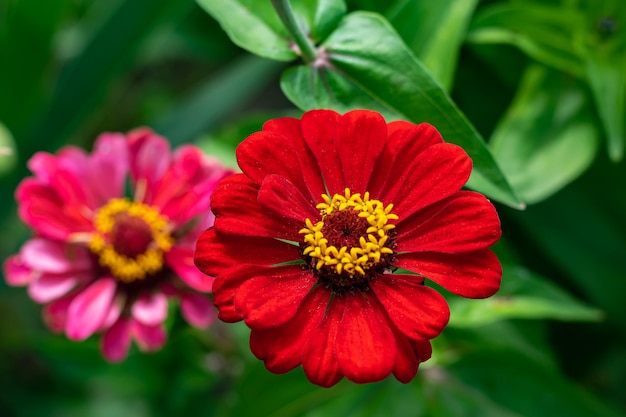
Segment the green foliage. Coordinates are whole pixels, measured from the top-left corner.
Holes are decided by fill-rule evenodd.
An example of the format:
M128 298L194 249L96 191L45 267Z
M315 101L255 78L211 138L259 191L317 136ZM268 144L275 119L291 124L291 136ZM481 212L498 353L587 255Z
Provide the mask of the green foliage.
M390 118L434 123L446 140L460 145L472 156L475 168L470 185L498 201L506 245L496 248L505 269L501 290L488 300L469 300L446 293L452 312L450 325L434 343L433 359L423 364L416 380L404 386L391 378L378 384L356 385L345 381L328 390L310 385L300 369L274 376L249 351L246 326L217 324L205 332L190 330L175 313L168 322L170 339L162 351L147 356L134 349L125 363L111 366L101 358L96 339L77 344L44 329L39 310L23 288L10 288L0 279L0 385L3 416L160 416L183 415L230 416L490 416L497 417L588 416L613 417L626 412L623 393L626 371L626 310L623 259L626 252L626 174L622 157L626 132L626 15L622 0L441 0L397 0L389 3L373 0L291 0L300 30L318 50L318 61L301 63L293 39L269 1L243 0L122 0L106 1L16 0L0 3L0 149L11 149L9 156L0 152L0 192L4 202L0 214L2 260L19 249L29 231L18 221L13 197L16 184L27 175L26 162L35 151L53 151L70 143L87 147L101 131L126 131L146 123L176 144L193 143L235 168L234 148L269 118L298 115L301 110L322 107L337 109L371 108ZM523 203L531 205L524 211L510 209Z

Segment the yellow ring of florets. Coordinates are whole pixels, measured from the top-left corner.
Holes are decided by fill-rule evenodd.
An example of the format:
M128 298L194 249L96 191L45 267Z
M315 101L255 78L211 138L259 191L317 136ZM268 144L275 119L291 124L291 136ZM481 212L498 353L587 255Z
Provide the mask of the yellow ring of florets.
M149 274L155 273L163 269L163 254L172 248L174 241L169 232L169 225L167 219L154 208L142 203L132 202L126 199L113 199L97 211L94 218L94 226L98 232L92 235L89 246L92 252L98 255L100 265L109 268L114 276L121 281L128 283L145 278ZM122 213L142 219L151 229L153 244L143 253L133 258L116 252L112 244L107 241L106 237L112 231L115 224L115 216Z
M315 224L307 218L305 222L306 226L298 232L304 235L304 243L309 245L303 250L304 254L316 259L315 267L318 271L327 266L338 274L346 274L351 277L357 274L365 275L367 270L379 263L383 255L393 254L393 250L386 246L389 238L388 232L395 227L389 220L397 220L398 216L392 213L393 204L385 205L379 200L371 199L367 191L362 198L360 193L352 194L349 188L345 188L344 195L336 194L331 198L327 195L322 195L324 202L315 207L320 210L322 219ZM350 248L343 246L339 248L330 244L322 233L325 218L332 213L345 210L354 210L358 212L358 216L366 219L369 226L366 231L366 236L359 237L359 246Z

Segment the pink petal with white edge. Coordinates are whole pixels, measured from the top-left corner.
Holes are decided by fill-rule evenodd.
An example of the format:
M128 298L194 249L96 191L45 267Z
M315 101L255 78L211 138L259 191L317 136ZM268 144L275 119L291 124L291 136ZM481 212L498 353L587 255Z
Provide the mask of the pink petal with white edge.
M196 268L193 257L195 249L182 247L174 247L168 252L164 256L166 264L186 283L192 288L201 292L210 292L213 285L214 277L206 275Z
M131 341L131 321L125 318L120 318L104 335L101 342L101 348L104 358L111 362L122 362L127 356Z
M120 317L122 312L125 305L126 298L126 294L118 293L115 298L111 305L109 313L102 323L96 332L102 332L108 330Z
M81 247L47 239L41 238L34 238L25 243L20 251L21 261L27 266L33 269L47 273L56 274L89 270L92 266L92 261L86 249Z
M213 323L216 317L216 313L215 308L209 298L201 294L186 292L181 293L181 305L180 303L181 312L186 321L193 326L199 328L207 328Z
M77 294L74 293L61 298L45 306L42 311L42 314L44 321L51 330L56 333L62 333L66 326L67 318L67 314L69 306Z
M100 278L83 291L79 293L69 306L66 329L67 338L74 340L83 340L90 336L98 329L109 314L117 286L116 280L110 276L104 278Z
M12 286L24 286L29 284L38 274L25 265L17 254L6 259L3 264L4 275L7 283Z
M166 319L168 311L168 306L167 297L161 293L151 293L153 294L143 292L133 304L131 310L133 318L139 322L149 326L154 326L162 323Z
M145 325L137 321L132 321L132 332L139 348L143 351L155 351L160 349L166 342L167 335L163 326L162 325L150 326Z
M75 274L62 274L58 275L54 274L43 274L31 283L28 288L28 294L33 300L39 303L46 303L54 300L67 294L82 280L86 278L83 274L82 276Z

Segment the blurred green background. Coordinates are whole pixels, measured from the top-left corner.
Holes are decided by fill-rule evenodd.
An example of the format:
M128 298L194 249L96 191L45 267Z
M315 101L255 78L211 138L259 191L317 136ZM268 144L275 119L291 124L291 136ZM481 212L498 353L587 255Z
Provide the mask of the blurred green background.
M344 381L330 390L311 386L299 369L281 377L270 374L250 355L244 326L217 324L206 332L188 328L175 313L169 321L170 339L163 351L146 356L134 351L123 364L109 365L100 356L96 339L76 344L47 331L40 317L41 308L29 299L24 288L12 288L0 281L0 411L3 416L173 416L186 414L214 416L584 416L618 416L626 413L626 273L626 165L622 159L626 127L626 5L620 0L479 1L475 0L410 1L348 0L347 11L366 10L382 13L488 142L488 146L517 195L529 205L523 212L498 204L505 236L496 248L505 269L502 291L490 300L476 301L449 296L453 316L449 327L434 342L435 351L414 382L404 386L393 379L361 387ZM102 131L125 131L147 124L176 144L192 142L234 166L234 147L269 118L300 113L280 89L280 74L292 64L257 57L235 45L216 21L192 0L0 0L0 145L13 149L11 155L0 155L0 259L16 252L30 233L17 219L13 191L27 172L25 163L35 151L55 151L67 143L88 148Z

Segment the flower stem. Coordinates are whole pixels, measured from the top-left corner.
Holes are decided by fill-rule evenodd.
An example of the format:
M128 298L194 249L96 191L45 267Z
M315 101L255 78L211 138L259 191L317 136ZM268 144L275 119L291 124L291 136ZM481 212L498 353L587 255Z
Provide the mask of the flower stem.
M278 15L288 31L293 38L293 40L298 47L303 60L308 63L314 62L317 56L315 47L311 41L302 30L295 17L292 9L289 0L271 0L272 3Z

